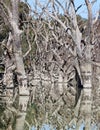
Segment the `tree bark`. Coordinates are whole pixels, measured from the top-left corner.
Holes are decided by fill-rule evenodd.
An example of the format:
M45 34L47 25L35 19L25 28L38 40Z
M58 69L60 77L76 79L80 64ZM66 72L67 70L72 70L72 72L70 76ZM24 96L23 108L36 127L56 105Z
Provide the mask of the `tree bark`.
M92 105L92 65L88 63L84 63L81 65L81 69L83 80L83 87L84 87L83 91L83 95L80 108L80 113L79 118L82 118L85 123L85 130L91 130L91 117L92 113L91 109ZM80 121L79 119L78 123Z
M12 28L13 44L14 57L15 57L16 70L18 83L19 93L19 110L18 114L19 118L17 118L16 125L16 130L23 130L24 128L25 117L26 115L27 106L29 98L29 92L27 84L27 77L25 71L23 59L21 44L21 40L20 38L22 31L19 29L18 24L18 8L19 0L11 0L12 6L12 16L10 20ZM21 121L21 125L20 123Z

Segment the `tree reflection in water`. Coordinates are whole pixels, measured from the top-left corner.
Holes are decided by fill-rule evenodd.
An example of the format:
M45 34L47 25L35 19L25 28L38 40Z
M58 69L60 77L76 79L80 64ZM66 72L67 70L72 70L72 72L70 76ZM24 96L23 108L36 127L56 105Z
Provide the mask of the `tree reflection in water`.
M40 130L56 130L58 129L54 128L50 125L46 124L44 124L41 128ZM96 125L93 125L91 128L91 130L98 130ZM84 130L84 124L82 123L79 130ZM76 130L74 126L74 129L70 128L68 129L66 126L64 130ZM38 130L33 126L31 130ZM63 129L62 128L62 130L63 130Z
M57 129L55 128L54 128L50 125L46 124L43 124L43 125L40 130L52 130L50 129L55 130ZM33 125L32 130L36 130L36 129Z

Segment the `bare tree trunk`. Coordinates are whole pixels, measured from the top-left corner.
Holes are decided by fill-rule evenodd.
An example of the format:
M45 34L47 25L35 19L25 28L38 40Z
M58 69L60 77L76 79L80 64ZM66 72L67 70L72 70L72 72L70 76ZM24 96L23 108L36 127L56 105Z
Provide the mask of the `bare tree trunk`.
M21 46L21 41L20 37L21 33L21 30L19 30L18 23L18 4L19 0L16 1L12 0L12 16L11 23L13 30L13 46L15 59L16 65L17 76L19 85L19 94L22 95L29 95L29 92L27 88L27 77L25 71L23 60L23 58Z
M27 112L26 114L28 100L29 100L28 96L20 96L19 99L19 105L20 109L19 107L19 112L17 116L18 116L16 120L16 126L15 130L23 130L24 128L25 119Z
M85 125L85 130L91 130L91 117L92 113L91 109L92 103L92 68L91 64L87 63L83 63L85 64L81 65L81 68L83 80L83 87L84 85L83 94L82 101L80 110L82 118L84 119Z
M92 92L93 87L92 82L92 77L93 71L91 63L88 62L91 61L91 45L93 41L93 26L92 17L91 2L90 4L89 0L85 0L86 6L87 6L88 14L88 39L87 44L86 53L85 55L86 59L85 63L81 64L81 69L83 81L83 85L84 89L83 90L83 94L81 106L80 111L80 119L81 117L84 121L85 125L85 130L91 130L91 125L92 109L92 99L93 101Z
M17 76L19 91L19 112L18 114L19 118L17 118L16 125L16 130L23 130L24 128L24 123L26 114L27 106L29 98L29 91L27 85L27 77L25 71L23 60L23 58L21 46L21 38L20 40L21 31L18 26L18 8L19 0L11 0L12 6L12 12L11 23L13 30L13 44L14 54L16 66ZM21 114L20 112L21 110Z
M95 122L96 123L97 123L98 130L100 129L100 67L93 66L95 67L94 83L93 94L94 98L93 96L94 100L93 105L93 119Z

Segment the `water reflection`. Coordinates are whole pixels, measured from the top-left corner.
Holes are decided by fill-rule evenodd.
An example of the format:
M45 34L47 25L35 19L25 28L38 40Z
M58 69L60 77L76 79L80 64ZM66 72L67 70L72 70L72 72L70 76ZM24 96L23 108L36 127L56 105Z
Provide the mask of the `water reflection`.
M43 124L43 126L39 129L42 130L56 130L56 128L53 128L51 125L47 124ZM37 130L33 125L32 130Z
M22 104L20 107L20 102L24 103L24 107L26 107L24 102L26 98L25 97L17 97L17 98L14 103L10 106L6 105L8 104L1 103L0 108L0 130L72 130L76 130L75 122L72 122L71 126L69 126L69 122L71 122L74 118L75 117L74 114L75 98L75 94L74 87L68 88L67 87L63 85L63 94L60 94L58 89L57 91L57 84L48 84L50 85L44 84L42 82L42 85L38 83L37 86L33 87L35 90L34 97L31 97L28 106L28 107L26 112L23 108L22 110ZM79 130L84 130L84 127L85 125L83 121L80 125L80 126ZM97 128L95 124L91 126L91 130L97 130ZM16 116L16 114L19 110L20 111L20 115L18 116ZM21 128L23 126L22 119L24 122L24 126L22 129L19 129L19 127ZM18 126L16 122L20 122L18 124ZM12 125L12 129L11 127Z
M57 130L57 129L48 124L44 124L40 129L41 130ZM73 128L68 128L66 125L65 129L61 129L64 130L76 130L76 129L75 125ZM98 130L96 125L92 125L94 126L91 126L91 130ZM85 125L83 124L85 123L82 123L79 130L84 130ZM36 130L38 129L33 126L31 129L32 130Z
M40 108L37 109L38 106L36 104L32 104L32 105L28 107L27 114L25 121L25 124L23 130L76 130L76 128L74 124L71 128L68 128L67 123L65 125L65 122L67 122L67 117L66 119L61 116L60 115L60 118L58 114L51 118L51 115L48 115L51 113L45 114L47 113L42 113L42 111L40 111ZM14 108L10 108L2 106L0 106L0 130L11 130L15 130L15 127L14 126L16 126L16 121L15 122L15 124L12 124L8 122L12 122L17 119L16 118L16 116L14 116L14 112L15 110ZM91 126L91 130L98 130L96 124L92 124ZM84 130L84 125L85 127L84 121L81 125L79 130ZM7 129L7 124L13 125L13 128L13 129L11 127L11 129ZM13 112L11 111L12 109L13 111ZM8 117L13 117L11 118ZM21 125L21 120L20 123ZM43 122L48 122L46 123ZM43 109L45 109L44 107ZM10 126L8 127L10 128ZM9 115L6 115L7 114Z

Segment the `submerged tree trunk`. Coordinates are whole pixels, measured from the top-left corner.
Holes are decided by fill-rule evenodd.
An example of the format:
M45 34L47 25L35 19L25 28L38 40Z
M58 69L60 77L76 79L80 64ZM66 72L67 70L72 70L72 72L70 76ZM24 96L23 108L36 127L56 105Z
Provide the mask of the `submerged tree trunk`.
M88 14L88 37L87 42L85 56L85 60L86 58L85 63L81 63L81 67L80 65L83 81L83 87L84 87L83 91L83 95L80 109L80 113L79 118L82 118L84 122L85 128L84 126L85 130L91 130L91 126L92 112L92 107L93 97L92 93L93 87L92 81L93 75L92 77L93 73L93 67L89 61L91 61L91 53L92 45L91 47L93 40L93 29L92 14L92 8L91 8L92 6L89 0L85 0L86 6L87 6Z
M81 115L85 123L85 130L91 130L91 117L92 113L91 109L92 103L92 68L91 64L87 63L83 63L85 64L81 65L81 69L83 78L83 87L84 85L83 94L81 105L81 108L80 109Z
M11 23L13 30L12 37L13 35L13 47L15 60L16 66L16 70L18 83L19 93L19 112L17 116L18 116L17 120L16 121L16 130L23 130L26 113L28 101L29 99L29 92L27 84L27 77L25 71L23 60L22 50L21 45L21 41L20 37L22 32L21 31L18 26L18 8L19 0L11 0L12 6L12 14Z
M24 130L24 125L27 112L26 113L28 101L29 100L28 96L19 96L19 112L17 116L16 122L16 126L15 130Z

